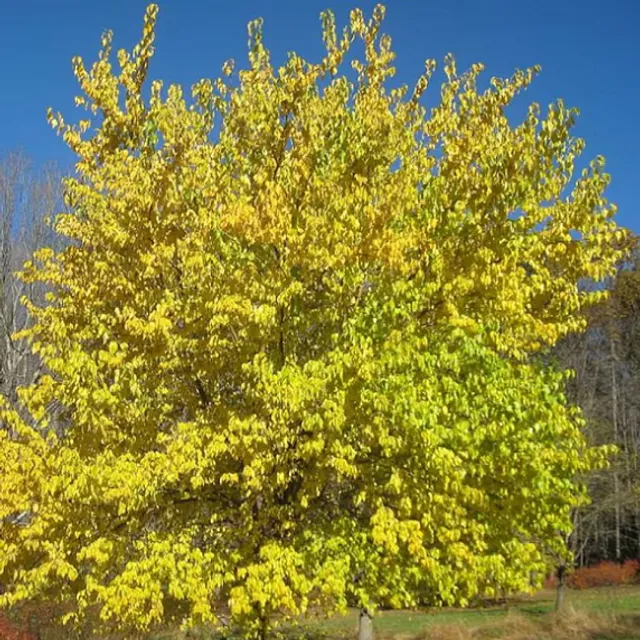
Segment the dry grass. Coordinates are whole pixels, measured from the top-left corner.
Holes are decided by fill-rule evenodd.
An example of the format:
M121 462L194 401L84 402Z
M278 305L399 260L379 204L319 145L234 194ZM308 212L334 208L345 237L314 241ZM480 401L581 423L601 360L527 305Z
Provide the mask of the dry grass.
M568 609L560 615L550 614L535 618L518 613L509 613L498 622L475 627L462 624L437 624L417 635L401 634L378 636L380 640L595 640L631 640L640 638L640 616L630 616L606 615Z
M553 612L555 593L547 589L531 597L512 598L503 604L463 610L450 609L438 610L380 612L375 621L376 640L640 640L640 586L621 586L568 592L566 609L559 615ZM358 612L352 611L347 617L330 619L316 627L324 632L323 637L329 640L340 638L355 638L355 624Z

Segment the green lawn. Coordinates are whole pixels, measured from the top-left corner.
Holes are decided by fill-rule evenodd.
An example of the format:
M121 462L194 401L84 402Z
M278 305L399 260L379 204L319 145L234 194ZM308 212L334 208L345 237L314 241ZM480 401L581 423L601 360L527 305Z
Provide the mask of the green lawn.
M407 611L382 611L375 616L374 623L377 634L386 637L430 637L429 631L435 631L438 638L446 638L446 627L462 637L485 638L518 637L518 627L531 629L530 633L536 633L535 627L540 627L540 633L549 633L553 635L541 635L540 638L553 638L555 591L542 591L534 596L513 599L504 605L480 608ZM567 626L573 625L573 635L565 629L557 630L562 638L640 638L640 586L623 586L580 591L568 590L566 596ZM357 626L358 612L354 609L346 615L311 624L312 628L324 632L328 638L345 636L352 637ZM593 631L587 631L581 634L580 627L593 627ZM636 627L637 631L630 635L626 632ZM603 635L599 633L598 626L605 630ZM534 639L535 635L523 636Z
M375 640L640 640L640 585L593 589L582 591L568 590L566 596L566 610L561 616L553 615L555 592L543 591L531 597L513 598L503 605L461 609L429 609L413 611L380 611L374 618ZM304 619L297 628L276 637L291 640L335 640L348 638L355 640L359 612L353 608L346 615L323 619ZM185 633L169 629L146 637L150 640L223 640L222 636L210 630L202 628ZM43 640L68 640L70 635L65 630L49 626L38 629L38 636ZM240 640L239 636L228 637L224 640Z
M373 618L377 640L640 640L640 585L593 589L582 591L567 590L565 613L561 616L554 616L555 592L547 590L530 597L513 598L503 605L465 609L435 609L411 611L381 611ZM355 639L359 613L354 608L345 615L322 620L304 620L300 627L284 635L290 639L325 640ZM154 640L180 640L187 638L206 640L217 640L221 637L201 629L193 631L188 635L170 633L154 635Z

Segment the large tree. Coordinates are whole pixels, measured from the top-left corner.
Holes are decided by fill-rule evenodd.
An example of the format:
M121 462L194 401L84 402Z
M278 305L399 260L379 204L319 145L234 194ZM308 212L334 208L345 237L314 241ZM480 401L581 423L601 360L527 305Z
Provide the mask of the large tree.
M50 305L29 304L35 323L27 335L49 373L21 392L21 414L5 409L0 451L4 468L0 496L0 579L7 587L2 603L45 598L64 603L72 620L97 609L104 626L145 629L164 620L234 620L263 635L273 614L297 614L312 604L342 608L349 600L398 607L422 601L464 604L478 594L530 589L542 575L548 554L562 556L572 508L585 498L575 478L601 458L580 436L581 416L564 398L564 375L536 365L529 357L583 326L581 311L601 294L579 292L578 280L610 276L627 240L603 194L608 180L599 158L572 184L572 170L584 144L570 134L576 112L557 101L543 117L534 103L522 123L512 127L504 110L538 73L535 67L477 89L481 64L460 75L449 56L438 106L428 112L420 100L435 66L430 60L414 88L386 88L394 72L390 38L379 33L384 10L378 6L369 21L357 10L340 36L331 13L322 14L326 56L317 64L291 54L283 68L273 69L258 21L250 24L249 68L236 73L229 61L220 80L197 82L188 98L178 85L146 84L158 7L148 7L141 43L111 62L112 33L105 33L99 58L89 71L78 57L73 63L89 118L73 126L51 111L50 122L77 155L77 175L65 181L66 214L58 216L55 229L68 240L64 250L41 250L25 268L23 279L51 286ZM355 39L364 42L364 58L353 60L355 75L337 73Z

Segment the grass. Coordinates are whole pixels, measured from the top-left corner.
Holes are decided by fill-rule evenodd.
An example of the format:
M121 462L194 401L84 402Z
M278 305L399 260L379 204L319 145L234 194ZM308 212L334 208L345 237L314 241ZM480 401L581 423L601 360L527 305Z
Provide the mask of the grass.
M567 590L565 611L560 616L554 615L555 591L545 590L531 597L512 598L502 605L463 609L431 609L411 611L379 611L374 619L375 640L640 640L640 585L631 586L605 587L581 591ZM284 635L290 639L325 640L355 639L359 613L354 609L341 616L335 616L326 620L309 620L302 622L301 627ZM154 640L181 640L186 637L209 640L220 638L201 629L188 636L168 633L154 636Z
M554 614L555 591L543 590L534 596L509 599L506 604L465 609L432 609L378 612L374 618L375 640L640 640L640 585L595 588L583 591L567 590L565 611L559 616ZM283 636L291 640L321 640L355 639L359 612L353 608L344 615L322 620L307 619ZM187 634L170 629L150 636L147 640L222 640L220 635L206 629L196 629ZM41 628L39 637L43 640L68 638L67 634L60 635L52 629Z
M569 590L566 594L566 607L562 616L554 616L555 591L544 590L534 596L510 599L503 605L469 609L450 609L407 611L385 611L377 613L374 622L377 637L405 639L438 637L437 638L520 638L524 639L571 638L605 639L610 638L640 639L640 586L607 587L580 591ZM353 609L344 616L337 616L322 622L309 624L310 628L329 638L352 637L357 626L358 612Z

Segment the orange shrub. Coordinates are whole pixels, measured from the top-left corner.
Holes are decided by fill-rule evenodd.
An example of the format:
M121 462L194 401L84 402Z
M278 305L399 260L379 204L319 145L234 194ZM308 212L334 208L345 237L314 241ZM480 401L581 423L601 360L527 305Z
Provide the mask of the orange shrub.
M640 568L640 561L636 560L627 560L622 564L606 561L590 567L584 567L578 569L568 576L567 582L568 586L577 589L583 589L595 587L617 585L633 583L639 578Z
M0 613L0 640L35 640L35 637L26 632L17 630L7 617Z
M634 559L626 561L622 564L607 561L588 567L578 568L567 576L566 583L570 588L579 589L584 589L603 586L612 586L624 584L640 583L640 560ZM556 575L551 573L542 584L545 589L555 589L558 583Z

